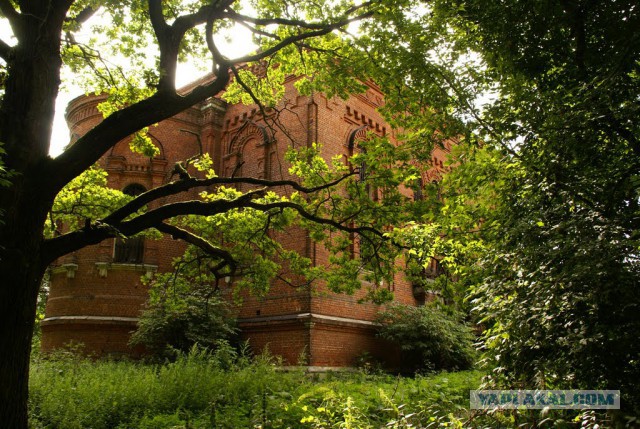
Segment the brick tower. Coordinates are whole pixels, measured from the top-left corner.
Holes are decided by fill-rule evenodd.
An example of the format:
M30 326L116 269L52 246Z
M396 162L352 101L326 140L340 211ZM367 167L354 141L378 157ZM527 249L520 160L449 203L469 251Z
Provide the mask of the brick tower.
M108 185L133 195L171 181L171 171L176 162L190 158L202 149L210 155L220 176L240 176L270 179L290 179L283 155L291 144L304 147L316 142L323 144L323 155L327 160L338 154L348 155L356 141L369 131L386 136L391 130L376 109L383 104L383 95L374 87L347 100L329 99L322 94L299 95L290 79L287 83L280 120L287 127L287 135L266 128L257 106L229 105L216 98L212 98L152 127L149 134L161 153L152 159L130 152L127 141L121 141L98 162L108 173ZM69 343L83 343L85 352L99 354L137 354L127 344L147 297L147 291L140 278L171 270L171 260L185 251L182 243L166 237L160 240L109 240L66 256L52 267L50 293L42 326L42 350L49 351ZM389 358L389 347L376 338L374 318L379 306L357 303L359 297L329 293L321 294L295 289L276 281L265 298L248 297L237 310L242 334L257 352L265 348L291 365L304 361L308 366L323 367L350 366L364 352L383 359ZM96 108L103 98L94 96L82 96L69 103L66 115L73 141L101 121L103 116ZM328 252L301 231L293 229L277 237L281 243L320 264L327 262ZM398 302L416 305L424 298L403 277L398 275L389 286ZM434 168L442 167L445 151L438 149L434 152Z

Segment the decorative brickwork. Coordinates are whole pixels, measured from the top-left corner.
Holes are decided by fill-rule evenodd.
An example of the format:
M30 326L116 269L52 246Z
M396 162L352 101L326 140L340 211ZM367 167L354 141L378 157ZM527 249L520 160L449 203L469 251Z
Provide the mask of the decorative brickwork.
M368 132L386 136L390 129L376 109L383 103L384 97L375 87L348 100L330 99L321 94L302 96L295 90L291 80L287 83L284 100L285 108L279 111L279 120L286 125L287 132L269 129L262 120L262 113L254 106L230 105L213 98L151 128L149 134L161 152L153 159L131 153L127 141L121 141L99 161L109 174L108 185L120 189L133 185L150 189L172 180L171 171L176 162L187 159L203 150L211 155L216 171L225 176L248 176L278 180L291 178L284 162L284 152L289 146L306 147L316 142L322 143L324 157L328 160L336 154L348 155L355 142L366 137ZM127 342L147 296L147 290L140 280L141 276L170 270L172 260L184 251L185 245L166 236L160 240L146 240L142 249L142 257L118 262L114 239L83 249L58 261L52 270L51 290L42 327L43 331L42 350L49 351L69 343L82 343L87 354L135 354L140 351L128 349ZM247 297L238 311L242 331L256 352L267 347L272 354L282 356L286 364L304 363L311 366L350 366L365 351L375 357L392 361L397 357L392 349L375 337L374 317L379 307L373 304L357 304L358 297L296 290L276 280L266 298ZM102 97L82 97L72 100L66 112L71 132L71 143L103 119L96 107ZM311 241L299 228L279 234L277 239L288 248L296 250L319 265L328 260L327 250ZM411 284L399 275L389 285L399 302L416 304ZM434 153L434 167L441 168L445 150L437 149ZM188 198L198 196L194 189ZM434 173L429 173L423 180L429 180Z

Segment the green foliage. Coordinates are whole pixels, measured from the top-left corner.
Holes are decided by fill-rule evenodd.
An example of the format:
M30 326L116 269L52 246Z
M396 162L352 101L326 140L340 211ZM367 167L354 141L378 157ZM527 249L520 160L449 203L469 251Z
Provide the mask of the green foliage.
M241 428L258 427L269 428L306 427L359 427L427 427L432 421L463 417L470 412L463 409L468 400L468 390L478 388L482 374L478 372L445 373L429 377L399 378L384 376L368 376L358 373L327 373L321 381L301 372L276 372L273 362L263 356L251 361L244 355L229 356L228 352L207 353L195 349L172 362L161 365L145 365L124 361L92 361L66 356L34 361L31 368L30 426L35 429L54 428L68 429L91 427L95 429L120 428L140 429L153 428Z
M6 168L4 162L4 158L6 153L2 147L1 141L0 143L0 186L5 186L3 187L9 186L10 183L8 179L10 177L10 173L9 172Z
M412 35L405 43L393 43L379 54L399 55L406 82L417 93L405 92L409 108L424 98L437 110L423 114L413 109L414 120L445 125L449 113L460 144L453 154L454 171L443 180L444 207L437 215L437 223L445 225L447 215L459 222L459 231L474 231L481 244L475 261L468 260L466 285L472 293L469 302L488 329L485 336L486 357L497 385L536 387L620 388L628 413L639 413L640 393L633 380L639 379L640 350L635 338L640 331L638 241L639 156L637 95L640 91L638 27L633 2L622 1L614 4L529 1L495 2L479 0L462 0L454 2L433 2L430 16L394 18L394 25ZM439 58L451 59L458 54L461 64L468 63L464 52L477 51L478 67L453 67L451 75L411 48L432 46L439 38L456 53ZM441 84L448 94L438 97L433 84ZM480 89L489 90L481 104ZM427 83L422 91L412 82ZM444 238L456 231L444 229ZM446 24L432 35L425 33ZM420 67L433 73L432 80ZM398 61L388 61L397 68Z
M319 284L325 284L334 292L353 294L367 283L366 298L379 303L392 299L388 286L399 267L396 261L401 251L390 238L378 233L389 225L414 218L414 211L404 211L402 204L409 204L409 199L400 194L399 184L411 180L402 167L394 165L392 150L387 142L366 161L371 185L364 185L355 174L349 175L349 168L342 160L334 159L330 165L322 156L319 144L300 150L290 150L286 156L291 174L298 177L302 185L317 190L309 193L297 192L282 195L264 188L243 192L233 187L219 186L199 195L204 202L233 204L252 195L252 206L227 210L219 214L208 216L184 216L171 221L174 225L197 234L219 250L218 254L208 255L192 246L177 265L176 276L184 279L197 279L196 283L216 285L225 276L234 276L235 291L248 290L257 295L266 294L275 277L294 287L314 287ZM278 238L294 229L306 230L318 244L326 247L331 255L327 266L314 266L309 259L283 246ZM218 269L222 253L233 259L234 263ZM211 177L216 177L204 160L199 166ZM380 196L374 199L366 187L374 184ZM329 219L318 223L318 218Z
M160 366L147 366L124 361L95 363L72 357L64 357L37 361L32 365L31 388L31 405L32 427L82 428L86 427L103 428L148 426L152 421L163 422L180 419L184 421L195 415L206 422L208 428L220 409L225 410L225 417L233 418L226 427L251 427L251 411L259 402L261 388L267 381L275 387L273 367L265 360L249 365L246 356L238 355L229 356L229 348L221 348L214 355L195 348L187 354L182 355L173 363ZM286 388L291 385L291 380L281 377L282 387ZM239 414L234 417L231 410L235 410Z
M140 316L137 329L133 334L130 341L132 345L143 345L154 359L169 358L173 359L181 353L186 353L196 345L206 350L216 350L222 341L232 339L236 333L235 324L227 303L210 285L188 282L198 280L180 277L173 281L173 273L157 275L150 290L150 297L146 307Z
M151 139L147 133L149 128L144 128L134 134L130 142L130 147L131 151L135 153L139 153L152 158L160 153L160 149L154 145Z
M99 167L92 166L65 186L57 195L47 221L45 232L49 237L61 232L59 229L62 224L70 230L77 230L88 222L100 219L133 199L120 191L107 186L107 172Z
M604 416L591 412L580 413L555 411L531 412L476 412L468 409L469 391L479 388L483 374L477 371L466 371L408 378L380 375L372 376L361 373L328 373L319 379L299 371L287 372L277 371L271 360L265 357L252 359L223 347L213 354L195 349L178 357L175 362L158 365L146 365L124 361L91 361L63 354L33 361L30 380L31 395L29 405L30 427L34 429L113 428L141 429L284 428L368 427L413 428L531 427L554 424L559 427L593 427L610 423Z
M420 206L426 227L400 224L395 236L399 242L417 244L410 252L409 267L418 273L430 257L443 258L455 284L458 308L475 307L477 316L488 329L485 340L487 359L495 369L496 381L508 385L598 388L608 386L620 387L630 411L637 413L640 393L633 380L639 379L640 348L634 339L640 331L638 243L639 184L638 106L640 41L634 2L569 2L457 0L431 2L427 5L381 4L378 19L361 25L363 36L353 42L366 51L366 63L353 56L349 67L378 83L386 95L385 115L393 125L404 130L396 153L402 161L404 151L414 160L427 160L431 150L449 137L458 144L451 153L451 165L456 168L441 181L442 204ZM463 300L464 291L471 291L471 297Z
M432 305L418 307L396 304L390 306L377 317L380 325L379 336L396 344L402 349L402 367L403 371L420 372L438 370L469 369L474 363L475 355L473 347L474 336L471 330L459 320L459 315L452 316Z
M175 203L172 208L196 207L212 215L172 217L184 211L158 210L137 223L107 216L130 200L105 188L104 173L89 166L127 135L132 135L131 150L151 157L158 153L145 128L209 97L217 97L227 82L229 68L235 74L227 94L229 101L258 102L270 109L263 118L269 128L280 124L267 122L289 108L289 100L282 100L283 82L291 76L302 76L296 85L305 95L323 91L327 97L342 97L366 89L362 83L377 76L388 94L408 79L395 73L388 81L367 70L369 64L390 63L388 47L405 47L397 35L411 35L418 21L410 17L415 10L414 2L367 2L355 5L351 0L326 2L253 1L255 19L237 15L235 2L213 2L204 0L148 2L138 0L116 1L81 0L70 2L3 2L2 13L17 32L18 44L15 50L3 43L1 49L9 75L3 98L14 104L0 109L12 167L20 168L21 180L12 191L0 192L4 204L16 204L13 221L22 216L24 231L10 231L10 224L0 234L11 246L11 254L22 255L22 274L15 275L27 283L29 272L42 273L45 265L71 251L126 233L130 235L158 227L197 242L211 254L207 257L190 247L175 281L180 289L194 278L197 285L217 282L231 273L240 276L234 285L264 294L275 277L294 286L326 283L332 291L354 293L363 283L372 285L367 298L378 302L390 299L398 251L379 231L419 219L420 204L411 205L399 187L416 183L416 173L424 166L413 163L427 161L433 141L423 142L440 131L454 136L461 127L456 117L445 128L435 121L452 117L452 109L425 109L424 103L408 96L406 105L399 101L406 95L403 87L387 112L395 128L405 128L413 151L393 145L389 136L372 136L355 151L348 164L336 162L324 171L317 153L308 168L310 180L327 186L316 193L280 195L267 189L211 187L194 204ZM107 97L99 107L106 120L83 135L56 161L47 157L48 130L61 80L72 80L88 93ZM272 236L286 232L299 227L322 241L332 255L330 267L312 267L309 259L284 249ZM256 54L234 59L223 58L214 45L221 29L229 28L236 22L252 28L258 48ZM188 57L213 59L208 66L214 73L209 84L202 84L187 94L174 92L175 60ZM166 314L212 322L190 299L163 302L167 309L156 308L154 327L170 324ZM106 389L101 401L87 402L87 407L99 404L106 414L74 425L111 427L118 416L119 395ZM359 30L373 35L361 43L350 32L349 23L359 14L376 19ZM422 54L440 46L441 39L417 37L411 49ZM6 351L7 369L21 359L25 366L27 345ZM14 377L17 397L9 416L19 415L26 393ZM29 327L30 316L23 311L14 317L4 311L10 324L23 317L16 327ZM81 16L99 6L103 20L82 22ZM176 201L165 186L166 193L149 202L170 205ZM36 283L14 285L8 295L10 299ZM354 172L337 187L327 185L346 172ZM169 409L162 424L184 418ZM448 57L440 71L450 69L461 56ZM201 341L203 334L198 328L189 334L192 342ZM51 214L43 242L39 242L48 209ZM414 119L409 114L430 110L433 116ZM439 95L435 89L443 83L429 84L430 95ZM426 86L424 79L415 79L412 88ZM35 292L24 306L34 309ZM369 53L360 48L368 44L373 48ZM387 29L397 36L389 39ZM34 204L24 203L35 196Z
M394 228L388 235L397 243L407 249L405 253L405 274L414 287L418 287L435 292L447 305L451 305L459 311L468 312L468 304L465 299L469 285L478 279L478 270L475 263L480 255L484 255L487 248L478 229L476 218L461 210L453 210L449 198L445 197L442 204L424 215L423 218L432 217L433 221L428 223L407 222L404 226ZM439 266L443 272L428 274L434 259L438 261ZM442 183L449 179L446 175ZM467 209L468 204L461 206Z
M390 298L385 286L394 274L398 252L389 243L393 240L409 247L408 263L414 282L431 258L440 258L449 275L434 284L462 309L472 304L487 329L484 343L496 384L622 389L626 408L640 414L640 393L634 381L640 379L639 242L640 153L639 132L640 42L636 3L631 0L608 2L520 0L497 2L484 0L380 1L363 4L370 15L355 32L345 24L317 37L279 48L281 40L334 21L354 8L351 1L299 2L252 0L256 15L254 37L264 61L244 61L227 94L229 101L260 102L277 113L288 108L280 98L288 75L303 76L295 84L306 95L322 90L329 98L362 91L368 79L379 85L386 98L385 115L402 144L394 147L386 137L371 137L347 163L321 159L316 148L290 156L294 173L308 186L322 185L366 165L367 184L353 176L341 183L341 190L327 188L309 196L293 193L284 197L261 189L252 193L256 207L230 210L215 216L187 216L173 220L174 225L196 232L238 261L239 287L265 294L272 279L292 267L289 283L298 286L324 280L333 291L352 293L365 281L373 285L368 297L378 302ZM22 53L42 48L46 59L58 57L57 41L63 39L62 62L88 93L107 94L101 109L117 133L123 107L158 94L158 86L169 70L161 68L159 51L147 48L155 38L145 1L74 1L70 16L98 3L108 18L91 29L102 37L74 40L81 25L72 19L64 19L65 38L53 33L52 19L64 17L63 3L50 2L48 15L14 21L14 27L46 29L41 37L52 36L55 43L36 37L20 39ZM26 123L7 145L12 166L24 164L21 174L37 171L46 163L46 142L30 138L37 135L29 126L46 129L59 80L54 66L35 80L9 78L30 61L3 48L7 66L0 65L0 97L31 102L20 91L36 90L45 97L19 118L10 117L14 106L3 106L4 124ZM128 197L106 190L103 173L91 168L68 184L55 201L46 236L57 234L59 220L75 230L90 225L126 202ZM452 154L453 173L441 180L442 201L410 202L398 190L414 188L435 147L443 147L449 138L459 144ZM283 233L290 227L303 228L333 254L327 269L311 267L309 260L284 249L268 233ZM212 272L216 262L189 248L180 277L213 284L232 270ZM367 424L360 405L348 401L343 413L328 400L327 425ZM179 58L209 58L201 26L189 30L177 53ZM162 2L162 12L170 25L209 2L172 0ZM334 225L317 225L291 207L274 207L275 202L297 204L303 211L368 229L359 237ZM203 201L235 203L247 193L221 186L203 195ZM150 156L157 152L143 128L132 138L131 149ZM233 25L229 10L212 16L214 34ZM19 195L45 195L31 185L5 194L7 207ZM187 418L173 409L162 413L158 425ZM372 231L397 226L383 241ZM268 19L294 20L295 25L263 24ZM167 109L178 97L171 96L158 109ZM149 122L163 116L149 108ZM26 85L42 84L43 88L20 88L20 80ZM7 175L0 164L0 179L5 186ZM76 156L62 170L87 157ZM471 291L471 300L461 299L464 290Z

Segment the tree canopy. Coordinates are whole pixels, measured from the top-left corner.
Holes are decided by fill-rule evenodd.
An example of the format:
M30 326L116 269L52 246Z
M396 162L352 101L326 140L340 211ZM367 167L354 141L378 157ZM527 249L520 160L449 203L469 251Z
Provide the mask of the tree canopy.
M637 384L640 352L636 338L640 328L638 284L638 200L639 195L638 120L639 69L638 4L632 1L606 3L583 1L515 1L504 3L478 1L434 2L434 12L450 30L452 47L463 54L466 48L481 55L481 66L458 69L450 86L452 109L466 106L464 137L451 162L458 166L443 181L444 204L440 224L454 226L445 234L464 246L472 246L477 262L460 268L462 287L470 293L466 301L486 328L484 350L496 384L572 388L620 388L625 411L631 415L639 413L640 395ZM484 105L474 104L475 88L485 88L492 101ZM472 237L461 238L460 231L473 231Z
M4 278L0 291L0 415L9 427L25 428L29 347L40 280L47 265L61 255L118 235L130 236L152 229L172 234L214 257L214 275L224 275L247 254L217 245L210 230L246 210L256 222L280 228L295 222L309 229L316 239L326 239L327 229L363 235L371 277L382 278L393 270L391 240L406 247L419 268L437 254L447 274L438 287L461 308L474 311L486 330L484 347L498 384L620 389L630 410L639 410L638 302L638 114L640 29L637 3L630 0L605 3L585 0L491 2L486 0L333 2L250 1L245 9L236 1L0 1L0 16L11 25L17 44L1 41L0 172L0 274ZM259 187L242 195L231 189L232 182L209 171L206 159L199 159L200 176L186 177L133 198L116 193L105 194L103 211L82 212L74 199L82 179L99 185L101 173L91 167L110 147L130 135L132 150L149 155L156 151L144 129L226 89L229 100L249 102L276 109L286 75L306 76L297 83L301 92L319 91L342 97L362 89L362 81L373 80L387 96L383 112L398 134L399 146L377 138L358 156L372 173L370 179L390 204L374 203L340 163L324 163L312 152L292 152L290 161L301 180L277 184L248 178L234 179ZM64 70L89 91L108 94L103 121L53 160L48 155L52 117ZM418 186L417 173L429 159L433 147L455 139L451 173L425 188L435 197L403 206L398 186ZM234 59L221 54L214 36L236 23L252 29L258 50ZM212 75L184 93L176 91L177 62L195 56L208 59ZM156 199L211 185L221 187L201 200L146 209ZM339 259L346 240L332 240L336 269L321 274L330 283L333 275L352 276L360 264ZM87 218L66 234L56 235L46 221L52 212L64 219ZM96 13L105 15L107 24L91 30L107 37L81 38ZM253 284L267 284L259 274L276 273L267 258ZM313 277L303 260L288 254L289 262ZM407 226L384 236L380 232L385 225ZM266 237L253 248L275 249ZM270 191L285 186L288 197ZM264 63L278 67L244 67ZM359 286L353 280L344 290ZM117 67L120 60L132 67Z
M264 290L278 271L275 260L285 261L290 270L313 279L323 279L336 290L350 292L359 287L358 274L364 272L374 286L392 275L394 252L381 228L409 218L398 203L403 202L397 186L412 179L415 169L403 168L409 159L398 165L390 141L381 138L366 151L369 177L388 203L372 201L366 187L342 162L328 163L317 156L317 148L290 154L291 172L301 180L270 181L244 177L220 178L210 167L210 159L204 156L188 160L200 173L179 175L177 180L132 197L105 187L105 175L93 165L118 142L131 136L130 150L149 156L158 151L147 134L148 127L222 92L229 101L256 103L263 109L278 110L285 77L301 76L297 86L302 93L321 90L329 96L347 96L364 88L366 55L356 44L349 25L392 11L410 10L409 2L384 3L253 1L245 5L235 1L28 1L0 0L0 15L10 26L17 42L0 41L3 76L0 113L0 140L3 150L3 176L10 176L0 189L3 222L0 226L0 270L5 280L0 290L0 349L4 350L0 360L0 414L8 426L25 428L29 350L38 293L45 268L58 257L106 239L160 231L191 244L190 252L208 258L208 275L214 280L241 271L251 288ZM75 141L56 159L48 156L55 101L64 78L69 76L91 93L107 95L100 107L105 119ZM318 240L325 240L333 253L333 270L321 271L269 238L267 231L295 224L305 228ZM251 30L257 51L232 59L220 53L215 36L237 23ZM208 58L209 75L181 92L175 84L179 61L195 57ZM154 202L192 190L207 190L199 200L179 201L154 206ZM353 261L344 254L355 234L362 237L360 257ZM233 225L225 230L228 239L226 249L217 242L223 227ZM383 290L372 289L370 299L388 299ZM233 188L239 183L253 187L245 193ZM103 19L95 25L90 19L99 13ZM272 122L267 126L278 127L277 113ZM232 246L243 241L251 245Z
M240 4L161 3L135 6L132 13L120 3L89 6L67 19L63 31L65 38L61 48L63 71L72 72L87 93L108 95L99 107L106 120L68 147L64 153L51 161L57 165L93 151L92 162L104 153L96 150L96 138L102 139L100 128L113 129L109 122L148 114L151 103L162 106L159 118L168 117L200 99L218 94L231 103L257 104L262 111L276 111L275 115L263 115L268 128L288 131L278 120L287 76L299 76L296 86L303 95L319 89L329 96L344 96L364 90L363 80L367 77L364 54L354 43L355 38L347 32L350 24L370 18L381 5L336 3L330 11L311 5L250 4L257 16L243 15ZM337 289L350 292L360 287L360 281L343 281L345 276L356 279L362 263L340 254L348 247L354 232L361 235L370 252L363 262L371 264L366 273L374 285L393 274L393 252L384 249L382 227L415 217L413 212L405 215L399 203L409 202L398 193L400 184L413 182L418 167L406 168L410 155L404 154L403 164L396 165L398 154L387 139L376 139L368 150L354 156L353 164L367 163L367 185L338 158L329 163L320 157L320 145L305 151L295 150L287 155L287 164L296 180L271 181L245 177L219 177L207 153L184 161L186 167L193 166L199 173L133 198L106 187L105 173L92 165L66 182L56 197L46 219L44 249L50 259L118 235L125 236L160 231L187 241L219 264L211 270L214 278L242 273L241 284L253 282L256 289L265 290L276 269L269 257L260 264L255 252L295 260L299 256L286 252L274 240L256 231L285 228L295 223L312 230L317 241L326 238L326 231L342 231L328 243L336 255L333 267L322 276L318 271L301 273L318 280L322 277ZM258 51L231 60L220 53L213 36L238 22L252 30ZM175 76L179 60L196 56L209 56L214 73L186 92L175 88ZM132 125L131 150L151 157L159 151L147 134L149 126ZM148 205L168 196L216 186L216 191L202 193L202 201L178 205L171 204L149 210ZM111 39L95 38L84 43L73 34L96 12L110 19L91 27L93 31L105 31ZM364 189L373 185L384 198L374 203ZM243 184L257 187L251 192L240 192L232 187ZM226 250L214 244L218 241L242 244ZM147 48L154 36L158 41L158 51ZM289 261L288 265L301 268L309 263ZM163 41L184 34L184 41ZM126 67L117 64L122 56L129 62ZM251 218L247 223L239 222L239 214ZM159 21L163 18L173 22L169 28ZM66 228L63 234L57 226L62 220ZM176 101L182 106L165 110ZM228 237L219 238L220 231L227 231ZM347 72L350 64L361 68ZM334 191L341 186L346 194ZM244 245L253 238L252 246Z

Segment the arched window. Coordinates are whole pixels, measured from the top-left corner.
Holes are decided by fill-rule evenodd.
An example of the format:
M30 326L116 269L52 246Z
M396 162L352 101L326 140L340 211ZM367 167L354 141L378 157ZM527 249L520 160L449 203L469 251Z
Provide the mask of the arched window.
M129 238L116 238L115 242L113 263L139 264L143 262L144 248L144 237L131 237ZM133 183L128 185L123 189L123 193L132 196L136 196L146 191L146 188L142 185L137 183Z
M350 163L352 157L360 153L365 154L367 150L358 143L364 141L370 138L368 125L364 125L351 131L348 136L347 143L347 155ZM357 169L358 175L356 180L364 185L364 189L368 197L374 201L378 201L378 194L377 189L372 186L368 183L369 175L369 171L367 171L367 166L366 162L363 158L357 166L350 164L351 172ZM367 259L367 253L366 251L367 243L362 241L361 238L354 233L350 233L350 240L351 244L349 250L352 257L358 256L363 259ZM351 222L350 226L355 228L355 223Z
M359 153L366 153L366 150L357 142L365 141L370 138L368 125L364 125L352 131L349 135L347 145L349 158L350 158ZM370 198L375 201L379 201L379 197L377 189L368 183L369 173L367 166L366 161L362 160L358 166L358 180L365 184L365 189Z
M348 146L348 155L350 158L359 153L364 152L363 148L358 145L357 141L366 139L366 133L367 125L358 128L354 130L349 134L347 146ZM366 163L364 159L358 167L359 173L359 181L364 182L367 174L366 169Z
M132 196L137 196L145 192L146 192L146 188L142 185L138 183L131 183L124 188L122 192L127 195Z
M269 131L265 126L257 124L251 120L247 120L239 129L226 135L224 139L225 152L223 159L223 170L226 177L234 177L245 176L266 179L271 179L271 145L274 141ZM238 185L237 188L243 191L242 186Z

